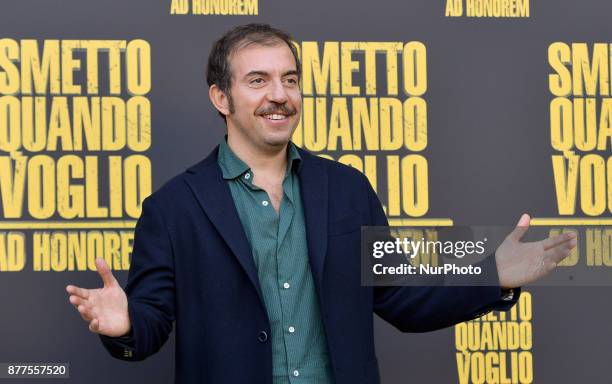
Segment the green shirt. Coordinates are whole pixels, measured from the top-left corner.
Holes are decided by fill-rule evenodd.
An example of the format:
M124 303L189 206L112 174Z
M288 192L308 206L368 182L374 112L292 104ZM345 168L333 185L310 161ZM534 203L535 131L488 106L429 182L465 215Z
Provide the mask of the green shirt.
M287 167L283 183L283 197L277 214L266 191L253 184L253 173L246 163L237 157L223 139L219 147L218 162L224 178L228 183L242 225L250 244L271 328L271 335L274 384L303 383L321 384L334 383L324 329L312 274L309 263L304 215L298 178L301 160L297 148L290 142L287 149Z

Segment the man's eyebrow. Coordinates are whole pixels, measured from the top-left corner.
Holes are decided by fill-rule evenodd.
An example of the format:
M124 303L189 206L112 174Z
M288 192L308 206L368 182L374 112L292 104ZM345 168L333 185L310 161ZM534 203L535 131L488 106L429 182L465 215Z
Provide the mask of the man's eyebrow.
M247 73L244 77L259 76L268 76L268 73L264 71L256 70L255 70Z
M269 76L269 73L265 71L258 70L254 70L249 72L244 76L245 78L253 76ZM291 70L284 72L282 75L283 77L291 75L298 75L298 71L296 70Z

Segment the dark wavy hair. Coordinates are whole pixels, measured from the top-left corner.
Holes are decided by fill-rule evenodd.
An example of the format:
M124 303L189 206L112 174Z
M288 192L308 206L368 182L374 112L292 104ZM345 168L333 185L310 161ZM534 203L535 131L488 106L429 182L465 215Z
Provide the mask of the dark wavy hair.
M250 23L252 24L240 25L230 30L214 42L209 55L206 74L207 83L209 87L214 84L228 96L230 107L230 112L234 111L230 93L232 73L229 59L231 54L242 48L255 44L265 46L272 46L278 44L286 44L291 51L295 59L297 72L299 77L301 73L301 66L296 47L292 43L291 36L286 32L266 24ZM225 115L219 114L225 119Z

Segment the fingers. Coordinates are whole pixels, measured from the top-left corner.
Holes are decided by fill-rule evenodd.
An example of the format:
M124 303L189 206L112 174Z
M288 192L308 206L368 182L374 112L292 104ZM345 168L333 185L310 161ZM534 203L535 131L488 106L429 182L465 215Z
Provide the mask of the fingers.
M576 238L571 238L555 245L554 247L550 248L544 252L544 263L554 263L555 266L562 260L569 256L572 249L576 246L577 242Z
M69 285L65 288L70 294L69 299L70 303L76 308L80 315L83 320L89 323L89 331L96 333L100 333L100 323L97 317L97 312L88 299L83 296L84 292L87 297L88 295L88 291L81 288Z
M90 317L88 307L86 300L83 299L76 296L70 296L69 300L74 306L77 310L81 316L83 320L88 321L90 321Z
M77 296L70 296L69 300L71 304L73 304L81 316L83 320L89 322L93 317L94 312L91 306L88 301Z
M74 295L78 296L84 299L88 299L89 297L89 290L71 285L66 286L66 291L71 294Z
M89 297L89 291L70 285L65 288L71 295L69 298L69 302L75 307L83 319L84 320L89 322L91 319L91 313L90 306L85 296Z
M575 233L571 232L567 232L562 234L542 240L542 244L545 251L551 248L555 247L573 239L577 238L576 237Z
M93 314L90 308L89 308L85 305L82 304L77 306L77 309L84 321L90 322L93 318Z
M89 323L89 329L91 332L98 333L100 332L99 320L96 316L96 312L87 300L75 295L71 295L69 298L70 303L74 305L81 316L83 320Z
M70 303L77 307L80 305L85 305L87 304L87 300L80 297L79 296L71 295L69 298Z
M521 217L518 222L517 225L513 231L511 232L510 237L516 242L520 241L520 240L528 230L530 222L530 216L526 213L521 216Z
M90 331L95 333L99 333L99 321L97 318L93 318L89 325L89 329Z
M118 283L112 274L108 265L103 258L98 258L94 261L98 272L102 279L103 283L105 287L111 286Z

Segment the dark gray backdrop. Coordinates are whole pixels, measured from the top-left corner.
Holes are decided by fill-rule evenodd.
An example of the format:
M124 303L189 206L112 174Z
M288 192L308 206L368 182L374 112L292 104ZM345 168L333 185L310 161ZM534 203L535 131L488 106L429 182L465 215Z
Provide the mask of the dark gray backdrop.
M427 45L428 75L428 148L423 152L429 163L430 210L425 217L447 217L464 224L513 224L524 210L536 217L558 217L550 158L549 103L552 98L548 88L547 48L553 42L610 42L610 2L600 0L532 2L530 19L445 18L443 1L301 1L259 0L259 16L170 16L170 2L132 1L19 0L3 2L0 8L0 38L25 39L146 39L152 46L152 91L147 95L152 105L152 148L146 153L153 162L153 189L206 155L223 136L225 127L208 102L204 76L205 61L212 41L231 26L248 22L267 22L292 32L296 41L420 41ZM136 365L111 359L69 303L63 287L68 283L91 287L100 285L96 272L33 273L29 263L23 272L0 274L1 319L0 324L0 362L70 362L72 383L170 383L173 378L173 339L157 354ZM610 287L592 288L533 288L533 356L536 383L611 383L609 361L612 333L610 329ZM426 334L402 334L377 319L376 330L377 349L384 383L457 383L453 329ZM119 271L118 277L123 284L128 273Z

